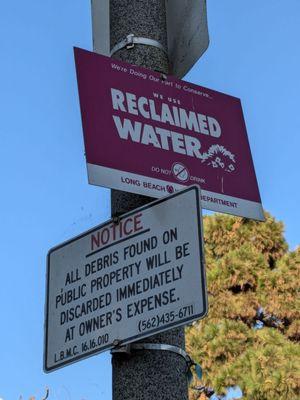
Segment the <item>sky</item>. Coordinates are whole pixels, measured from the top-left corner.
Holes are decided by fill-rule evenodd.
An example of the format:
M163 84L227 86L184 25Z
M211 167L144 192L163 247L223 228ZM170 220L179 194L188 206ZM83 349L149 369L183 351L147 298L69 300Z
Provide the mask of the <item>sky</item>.
M50 400L111 399L111 368L109 351L48 374L42 370L46 256L50 248L108 219L110 215L110 193L108 189L88 185L87 180L79 105L72 46L92 50L90 2L81 0L18 0L1 2L0 23L0 127L1 141L0 150L1 192L0 203L1 243L0 299L0 398L4 400L19 399L21 394L24 400L34 395L38 400L43 397L47 385L50 389ZM243 106L251 149L264 208L285 224L285 236L292 250L299 244L299 141L300 125L299 98L300 83L299 26L300 0L290 0L284 3L280 0L208 0L208 12L210 39L209 49L184 79L191 82L241 98Z

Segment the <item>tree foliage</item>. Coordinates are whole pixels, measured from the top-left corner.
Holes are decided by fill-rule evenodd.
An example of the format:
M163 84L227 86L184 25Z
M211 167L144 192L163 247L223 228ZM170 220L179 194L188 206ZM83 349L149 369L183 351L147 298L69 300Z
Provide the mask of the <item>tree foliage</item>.
M228 387L239 386L243 391L245 399L257 400L284 399L295 400L300 398L300 348L299 344L300 330L300 304L299 291L300 247L295 251L290 252L283 236L283 224L266 213L266 221L262 223L232 216L218 215L204 217L205 247L210 308L208 317L194 324L187 330L187 349L195 361L201 364L204 374L202 381L198 383L207 387L211 387L220 395L225 393ZM194 400L203 399L205 395L192 391L190 397Z

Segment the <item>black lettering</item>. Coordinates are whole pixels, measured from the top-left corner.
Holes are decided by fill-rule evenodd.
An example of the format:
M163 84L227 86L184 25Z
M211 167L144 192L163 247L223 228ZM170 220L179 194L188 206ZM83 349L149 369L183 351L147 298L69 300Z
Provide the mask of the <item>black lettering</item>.
M175 288L171 288L173 289L167 290L162 292L134 302L127 305L127 318L131 318L137 315L143 314L146 311L151 311L161 307L175 302L178 300L175 296Z
M74 329L75 327L73 326L69 328L67 328L65 339L65 343L74 339Z
M188 248L189 244L189 242L188 242L181 245L175 247L175 251L176 259L178 259L186 257L190 255Z

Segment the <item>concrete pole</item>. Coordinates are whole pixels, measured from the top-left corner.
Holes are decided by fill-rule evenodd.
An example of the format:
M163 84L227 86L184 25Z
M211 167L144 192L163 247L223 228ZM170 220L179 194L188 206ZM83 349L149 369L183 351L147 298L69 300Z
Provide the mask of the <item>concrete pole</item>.
M167 351L152 351L146 350L136 352L129 358L120 354L114 354L112 359L113 371L113 400L188 400L188 388L186 374L186 363L183 357ZM127 35L132 33L139 36L157 40L167 48L167 37L165 0L110 0L110 22L111 48L124 39ZM163 72L168 74L168 62L167 57L163 51L152 46L136 45L132 50L123 49L114 54L114 58L136 65ZM152 200L148 197L112 190L111 203L112 215L121 214L143 205ZM141 342L170 344L185 349L184 328L178 328L143 340Z

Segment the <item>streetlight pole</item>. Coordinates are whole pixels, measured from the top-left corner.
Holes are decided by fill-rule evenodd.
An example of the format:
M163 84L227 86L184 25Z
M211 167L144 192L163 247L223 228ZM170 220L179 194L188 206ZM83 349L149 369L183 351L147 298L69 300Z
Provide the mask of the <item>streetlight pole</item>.
M113 400L188 400L188 391L186 373L186 362L184 358L174 352L164 351L143 350L132 353L129 357L118 353L113 354L112 362L113 368ZM110 43L111 49L126 38L130 34L140 37L154 40L167 49L167 33L165 0L110 0ZM164 73L168 73L169 67L167 54L159 46L140 44L136 44L132 49L122 48L112 56L116 59ZM124 213L148 203L152 198L120 191L112 190L111 197L112 216ZM141 342L172 345L185 349L184 328L180 327L145 339Z

